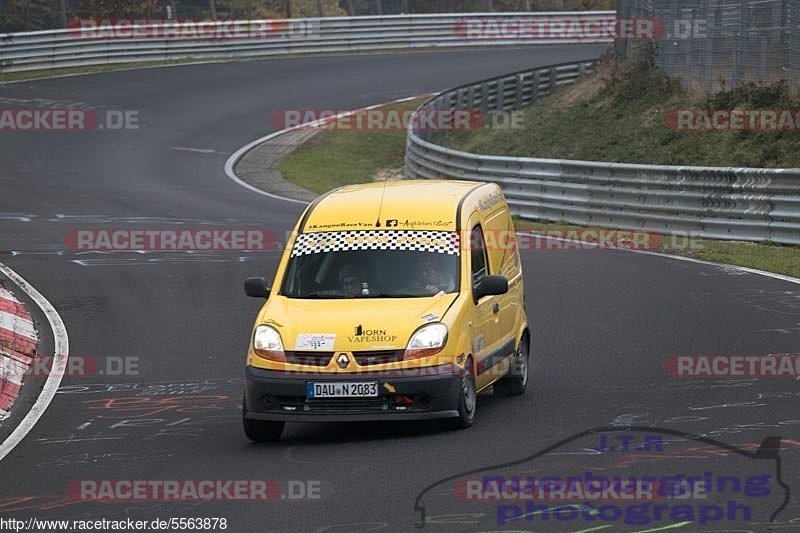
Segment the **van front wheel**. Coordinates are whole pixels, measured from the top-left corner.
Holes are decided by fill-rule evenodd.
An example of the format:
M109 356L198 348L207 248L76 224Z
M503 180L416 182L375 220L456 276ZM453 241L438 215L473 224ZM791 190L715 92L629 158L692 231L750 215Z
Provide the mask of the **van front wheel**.
M477 403L477 397L475 379L473 372L472 360L470 358L466 363L461 376L458 409L458 417L446 419L443 421L448 428L455 429L464 429L473 425Z
M248 439L257 443L271 442L279 440L284 428L285 423L281 421L261 421L244 419L243 423L245 433Z
M285 426L285 422L281 421L268 421L254 420L246 418L247 411L246 408L246 400L243 399L243 426L245 434L249 440L259 443L270 442L279 440Z
M506 396L517 396L525 393L529 376L529 364L530 360L529 353L529 342L526 335L521 341L511 363L511 367L507 375L494 384L494 390L501 395Z

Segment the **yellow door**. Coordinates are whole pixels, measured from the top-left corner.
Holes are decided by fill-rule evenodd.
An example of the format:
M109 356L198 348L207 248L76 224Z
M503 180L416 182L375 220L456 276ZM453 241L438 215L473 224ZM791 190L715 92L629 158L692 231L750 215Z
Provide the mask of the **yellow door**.
M511 354L516 347L517 334L521 325L523 293L523 289L520 259L512 220L508 208L504 206L486 218L484 231L489 261L490 274L501 275L507 278L509 282L509 290L506 294L497 296L495 300L499 307L496 324L500 345L505 350ZM509 350L509 343L513 345Z
M476 363L476 384L479 390L497 379L497 375L504 372L507 364L504 360L503 347L501 342L499 325L500 319L500 305L498 296L486 296L476 301L473 296L473 319L471 323L472 348ZM473 288L486 276L492 274L486 248L483 228L478 221L473 221L470 232L470 269L471 283Z

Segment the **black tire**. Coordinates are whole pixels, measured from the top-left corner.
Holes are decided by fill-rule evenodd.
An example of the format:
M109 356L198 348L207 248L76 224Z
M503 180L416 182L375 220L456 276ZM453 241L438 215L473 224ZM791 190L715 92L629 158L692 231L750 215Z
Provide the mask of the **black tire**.
M475 379L473 372L473 366L472 361L470 358L466 363L461 376L461 382L458 409L459 416L443 420L445 426L451 429L465 429L473 425L477 404L477 397Z
M524 336L514 356L511 366L507 375L494 384L494 391L503 396L517 396L525 394L529 379L530 357L529 341L526 335Z
M243 418L243 425L244 431L248 439L256 443L273 442L279 440L285 426L285 422L281 421L266 421L247 419L246 398L243 398L242 408Z

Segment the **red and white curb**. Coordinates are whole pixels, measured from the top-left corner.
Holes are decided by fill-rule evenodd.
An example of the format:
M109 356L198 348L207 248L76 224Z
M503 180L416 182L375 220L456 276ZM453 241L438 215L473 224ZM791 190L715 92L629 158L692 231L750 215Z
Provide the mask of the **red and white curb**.
M8 290L0 287L0 420L8 418L10 410L17 399L24 374L33 362L38 344L38 337L29 312L21 302ZM4 287L13 286L17 294L23 293L34 302L44 315L52 330L53 336L53 360L49 374L35 402L12 432L0 445L0 460L6 457L24 438L33 428L44 413L55 395L66 369L69 350L68 335L62 319L51 303L22 277L4 264L0 263L0 273L11 282Z
M15 403L25 375L33 362L38 344L38 336L30 314L23 303L18 300L10 291L0 287L0 420L6 419Z

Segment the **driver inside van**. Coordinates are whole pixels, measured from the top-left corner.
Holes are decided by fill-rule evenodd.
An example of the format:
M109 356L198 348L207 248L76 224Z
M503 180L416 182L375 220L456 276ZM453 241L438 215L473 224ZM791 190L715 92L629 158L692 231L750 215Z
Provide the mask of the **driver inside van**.
M340 270L338 278L340 288L345 295L351 297L361 295L362 291L362 277L356 267L351 264L347 264Z

